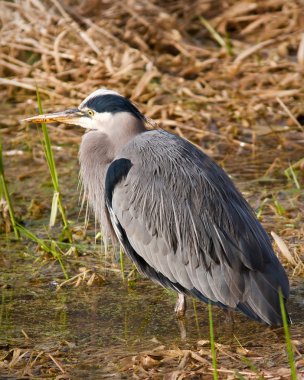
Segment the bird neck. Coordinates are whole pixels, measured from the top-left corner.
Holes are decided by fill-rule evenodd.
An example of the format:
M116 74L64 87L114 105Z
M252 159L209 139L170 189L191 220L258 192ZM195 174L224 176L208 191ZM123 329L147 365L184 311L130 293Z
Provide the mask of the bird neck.
M84 134L80 147L79 153L80 169L80 176L83 187L84 193L89 203L93 209L96 217L102 227L103 232L106 236L111 235L115 235L108 217L108 213L105 207L104 190L104 186L106 173L109 166L115 159L126 144L138 135L146 131L144 122L128 114L117 113L107 125L102 125L99 130L92 130Z
M125 112L121 112L114 115L111 123L106 130L105 133L107 136L109 141L111 142L112 148L113 159L118 155L121 150L125 145L139 134L144 132L147 130L144 124L144 121L139 119L135 117L131 114Z

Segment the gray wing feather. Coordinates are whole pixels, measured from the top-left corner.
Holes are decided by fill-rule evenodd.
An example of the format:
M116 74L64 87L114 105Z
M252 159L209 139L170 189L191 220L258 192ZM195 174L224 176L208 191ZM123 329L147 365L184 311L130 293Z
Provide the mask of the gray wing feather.
M202 297L229 307L236 308L241 302L248 302L242 310L253 309L258 318L264 318L256 299L261 290L252 273L263 272L263 268L267 263L275 269L281 267L273 252L270 241L249 207L225 173L209 158L186 141L163 131L151 131L139 135L123 149L120 155L132 161L132 167L125 179L114 188L112 208L119 222L125 231L130 243L135 251L152 267L173 282L178 283L192 294L200 293ZM280 276L269 280L274 290L281 286L288 298L288 281L282 270ZM249 296L251 283L252 288Z

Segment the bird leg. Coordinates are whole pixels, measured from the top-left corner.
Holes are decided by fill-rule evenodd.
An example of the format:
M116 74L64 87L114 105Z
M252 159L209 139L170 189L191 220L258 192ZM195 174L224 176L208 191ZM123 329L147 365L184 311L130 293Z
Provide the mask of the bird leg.
M234 334L234 311L230 309L224 309L225 315L225 317L224 324L228 327L227 336L230 336L231 341L231 345L234 339L235 339Z
M182 341L186 340L187 333L186 332L185 322L184 318L186 310L186 298L184 294L178 293L178 298L174 309L177 317L177 322L180 332L181 339Z
M232 310L228 309L224 309L225 315L225 323L230 324L232 327L233 329L234 323L234 312Z
M187 338L187 332L185 322L185 320L181 318L177 318L177 323L180 335L181 341L185 341Z
M178 298L176 303L175 308L174 310L178 318L182 318L185 316L186 308L186 298L184 294L180 293L178 293Z

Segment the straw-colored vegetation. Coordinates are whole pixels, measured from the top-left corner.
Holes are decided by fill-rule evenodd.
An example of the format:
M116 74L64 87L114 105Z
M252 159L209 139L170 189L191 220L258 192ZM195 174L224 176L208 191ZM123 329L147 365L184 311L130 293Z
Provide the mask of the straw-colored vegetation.
M0 129L4 155L0 175L6 178L12 205L7 205L5 197L0 200L0 230L4 233L9 230L9 210L14 208L16 221L26 224L24 237L30 230L39 248L34 254L48 266L53 257L44 252L61 252L57 260L64 260L70 280L60 279L59 288L82 284L104 284L104 269L121 275L120 266L101 260L99 272L91 269L87 261L78 269L82 257L77 258L77 251L84 252L89 245L82 219L77 222L77 149L82 131L73 127L48 127L62 196L61 215L66 213L74 244L55 241L54 236L62 231L58 216L55 224L60 231L47 232L36 224L48 224L53 194L42 147L42 132L23 124L19 120L37 113L36 88L40 91L44 111L55 111L76 106L91 92L100 87L111 88L133 99L143 112L162 127L190 140L213 157L227 170L254 208L267 231L272 233L277 253L287 269L294 287L303 280L304 268L304 107L304 5L302 0L274 0L120 1L17 0L0 2ZM172 347L158 341L155 349L122 357L113 355L104 365L103 379L109 374L118 377L182 379L212 378L212 363L209 339L190 346ZM248 337L231 345L217 343L217 326L214 322L216 360L213 364L217 369L219 378L249 378L286 379L291 376L285 346L271 330L266 330L254 344ZM38 372L44 378L68 379L80 353L66 342L47 350L34 347L25 334L25 347L1 347L0 372L26 376ZM297 318L297 326L291 328L291 338L298 375L304 371L303 344L303 319ZM102 360L100 352L88 347L91 363ZM94 221L87 229L94 233Z

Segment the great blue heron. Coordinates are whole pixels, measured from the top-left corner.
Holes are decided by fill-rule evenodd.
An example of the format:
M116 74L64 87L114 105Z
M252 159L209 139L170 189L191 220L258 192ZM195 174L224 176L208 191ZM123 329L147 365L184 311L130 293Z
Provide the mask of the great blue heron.
M82 139L79 156L81 177L87 197L105 234L117 237L127 254L141 273L160 285L175 290L179 296L175 311L182 315L185 309L185 295L190 295L228 310L238 309L252 319L277 326L282 324L279 297L280 289L286 302L289 294L289 284L285 271L273 251L269 238L250 207L224 171L214 161L188 141L163 130L147 130L146 125L147 120L131 101L114 91L100 89L90 94L77 108L25 119L32 122L58 122L80 126L87 129Z

